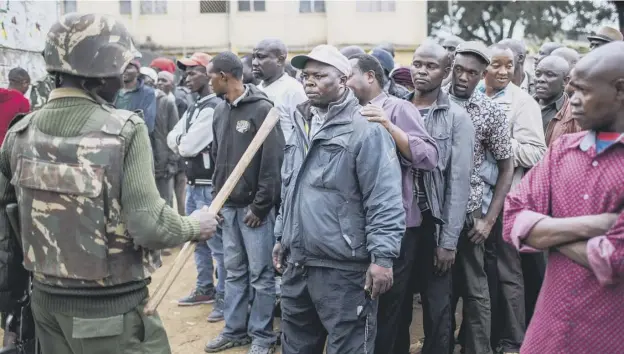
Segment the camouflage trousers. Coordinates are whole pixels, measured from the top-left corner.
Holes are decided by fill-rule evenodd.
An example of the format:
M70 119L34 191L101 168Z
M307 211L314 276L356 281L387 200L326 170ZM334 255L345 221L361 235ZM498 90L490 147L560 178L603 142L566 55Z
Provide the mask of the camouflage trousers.
M43 354L172 354L164 327L158 315L144 316L142 305L125 314L106 318L77 318L46 311L33 302L32 307L35 322L36 334Z

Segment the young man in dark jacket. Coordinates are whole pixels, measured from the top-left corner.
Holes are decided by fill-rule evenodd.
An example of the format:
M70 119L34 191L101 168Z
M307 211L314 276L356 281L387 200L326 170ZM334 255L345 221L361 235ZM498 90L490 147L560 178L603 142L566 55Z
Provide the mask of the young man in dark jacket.
M280 126L276 125L269 134L260 149L254 157L221 210L226 273L225 327L222 333L208 343L204 349L208 352L216 352L253 342L248 353L259 354L268 354L273 352L276 339L273 329L273 307L275 300L275 283L271 257L274 240L273 226L275 217L274 208L280 197L280 171L283 158L284 139ZM215 168L213 177L214 193L218 193L251 142L273 105L266 95L253 85L243 84L243 65L238 57L230 52L222 52L212 59L209 74L214 92L226 99L215 108L213 124L213 142L211 152L215 161ZM248 321L248 306L252 291L252 287L255 292Z

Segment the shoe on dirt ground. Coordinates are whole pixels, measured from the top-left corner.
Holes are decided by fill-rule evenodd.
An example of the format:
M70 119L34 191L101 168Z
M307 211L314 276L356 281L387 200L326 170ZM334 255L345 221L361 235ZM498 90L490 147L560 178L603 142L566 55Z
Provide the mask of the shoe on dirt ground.
M246 345L251 343L251 338L247 337L240 339L234 339L236 340L226 338L221 334L220 334L205 345L204 351L210 353L220 352L232 348Z
M222 294L216 294L215 301L214 306L213 304L213 309L209 315L208 314L207 320L208 322L213 323L219 322L224 320L224 295Z
M191 293L187 296L183 298L178 300L178 306L193 306L203 304L212 304L215 300L215 291L213 287L205 291L200 291L194 288Z
M255 344L252 344L247 354L271 354L275 353L275 346L272 346L268 348L259 346Z

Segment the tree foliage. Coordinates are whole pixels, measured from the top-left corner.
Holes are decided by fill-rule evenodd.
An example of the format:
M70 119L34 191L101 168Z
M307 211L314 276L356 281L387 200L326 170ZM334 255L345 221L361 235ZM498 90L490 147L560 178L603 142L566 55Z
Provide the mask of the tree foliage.
M588 27L597 25L604 21L614 19L616 15L615 5L609 2L587 1L452 1L453 33L467 40L476 40L491 44L512 36L514 31L523 29L525 38L544 40L554 40L558 35L569 34L578 35L588 33ZM429 33L437 30L450 28L447 1L428 1Z

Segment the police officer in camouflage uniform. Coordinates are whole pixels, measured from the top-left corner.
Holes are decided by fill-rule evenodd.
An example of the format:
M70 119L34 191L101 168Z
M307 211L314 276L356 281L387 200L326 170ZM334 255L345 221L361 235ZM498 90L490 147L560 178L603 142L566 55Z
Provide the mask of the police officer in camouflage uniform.
M152 155L146 126L142 119L132 112L117 110L109 105L122 85L121 75L136 53L129 33L122 24L108 16L70 13L52 27L46 39L45 54L46 68L55 78L56 86L43 108L23 118L10 129L0 151L0 225L8 225L4 210L9 203L18 202L24 267L33 274L32 306L37 336L44 354L87 354L139 353L162 354L171 353L166 334L158 315L145 316L143 308L147 300L150 275L161 263L159 249L176 246L186 241L206 241L216 232L216 216L205 209L186 217L180 216L160 198L154 181ZM7 237L7 227L0 228L0 240Z

